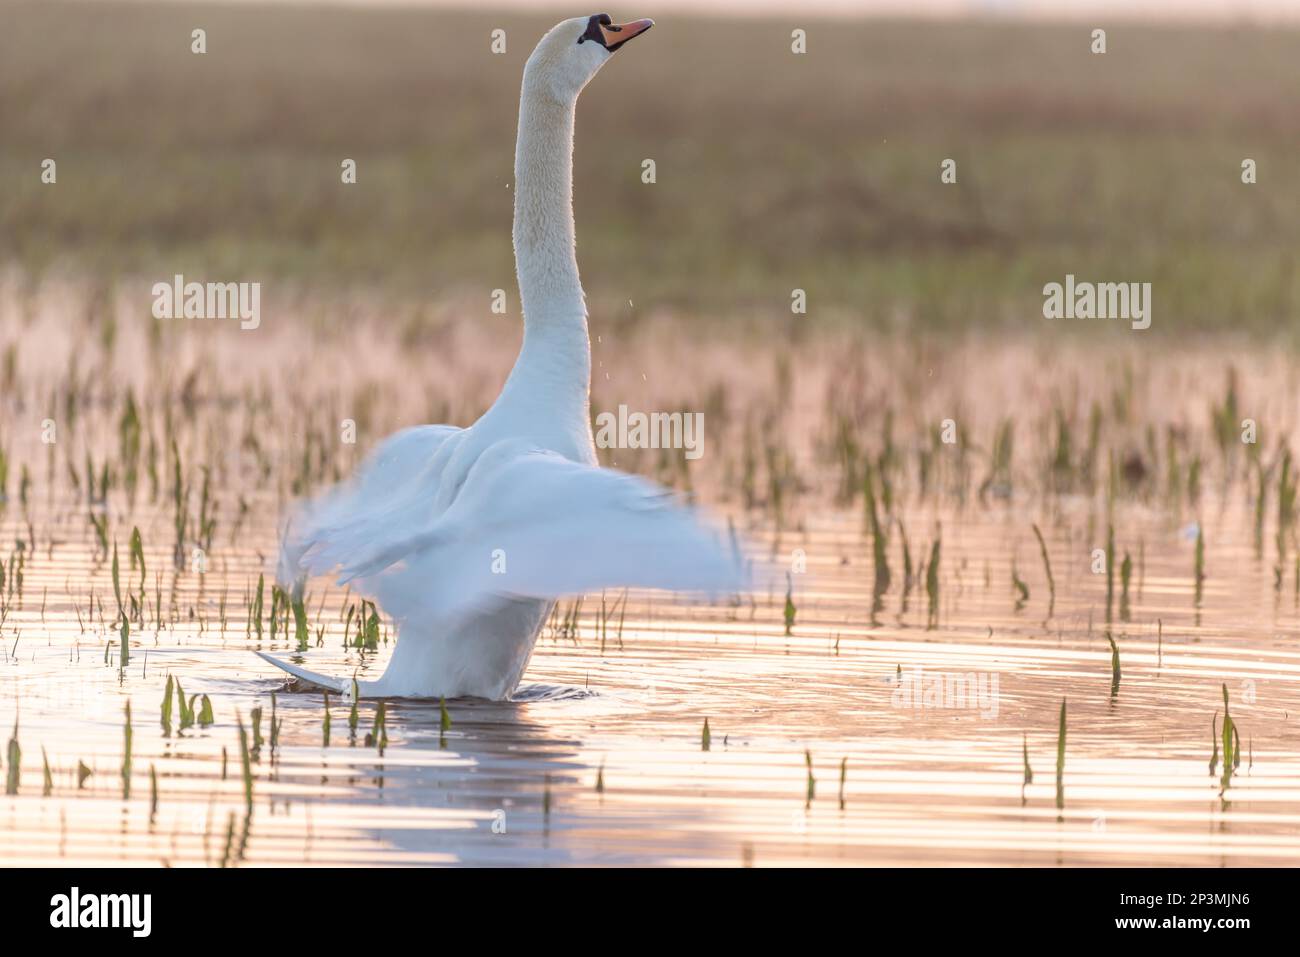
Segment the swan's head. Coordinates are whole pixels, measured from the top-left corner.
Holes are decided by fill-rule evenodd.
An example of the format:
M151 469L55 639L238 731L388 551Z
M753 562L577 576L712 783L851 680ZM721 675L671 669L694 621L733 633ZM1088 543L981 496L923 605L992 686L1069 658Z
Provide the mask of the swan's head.
M563 102L575 100L579 93L610 57L628 41L645 32L653 25L653 21L646 18L616 25L608 14L597 14L587 17L577 17L559 23L544 36L528 59L524 73L524 89Z

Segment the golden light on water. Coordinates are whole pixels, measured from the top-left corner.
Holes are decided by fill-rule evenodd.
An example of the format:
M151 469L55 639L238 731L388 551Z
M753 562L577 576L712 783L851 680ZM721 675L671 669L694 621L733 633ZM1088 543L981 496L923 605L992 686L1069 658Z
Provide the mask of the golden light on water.
M738 864L1099 863L1240 864L1292 860L1300 849L1300 760L1289 745L1289 718L1300 706L1300 655L1289 641L1299 620L1290 582L1277 594L1255 560L1251 510L1238 502L1206 515L1209 574L1200 606L1193 595L1192 548L1179 526L1157 511L1126 509L1116 524L1123 550L1143 556L1132 586L1133 621L1102 621L1106 578L1091 573L1087 549L1105 516L1084 498L1062 499L1046 528L1058 594L1050 616L1046 577L1030 529L1009 501L962 507L940 497L896 501L896 528L921 555L937 527L944 538L940 629L927 631L925 586L893 587L872 615L871 540L858 507L798 504L778 532L769 513L747 513L715 478L700 487L778 556L800 547L811 558L788 636L778 593L700 610L664 596L632 594L616 630L587 595L575 635L549 631L538 645L520 703L451 702L452 728L440 732L438 703L389 702L385 752L365 743L376 705L362 701L356 736L347 731L347 702L331 700L332 744L322 747L322 697L279 690L277 746L269 745L270 696L282 683L251 649L294 655L293 632L258 639L248 620L247 590L273 548L282 488L259 486L257 458L215 457L223 499L211 570L201 576L172 570L167 542L173 517L167 504L110 496L109 515L127 515L146 543L145 621L133 628L130 664L122 671L107 605L114 601L110 563L89 534L84 505L66 484L4 514L5 540L23 537L28 516L54 543L27 557L21 598L7 604L4 698L21 704L22 788L3 803L4 863L220 864L233 820L239 864L638 863ZM237 338L193 360L204 372L187 429L216 443L236 397L280 365L273 329L262 360L237 364ZM315 640L304 658L325 673L378 674L392 646L369 653L341 647L346 594L330 587L309 597ZM902 676L996 676L996 708L953 708L896 693ZM662 374L759 394L771 388L722 341ZM409 381L420 359L386 338L378 315L332 335L340 362L354 353L347 340L367 341L369 362L396 382ZM1225 682L1249 752L1226 790L1209 773L1210 727ZM214 702L216 725L162 736L157 710L168 674ZM248 836L234 717L263 708ZM117 438L110 406L84 410L91 461L112 457ZM1063 696L1071 706L1062 819L1054 805L1055 715ZM121 801L122 703L130 697L135 725L132 800ZM829 367L811 358L831 343L811 342L793 353L809 390L828 384ZM1150 371L1176 382L1208 358L1193 349L1165 354ZM740 440L726 426L714 432L717 476L741 464ZM492 366L511 346L485 330L469 333L477 360ZM969 414L995 413L975 371L959 384ZM1053 375L1068 376L1099 356L1090 348L1055 357ZM305 393L272 396L283 417L327 383L303 379ZM1116 633L1124 675L1113 698L1107 627ZM41 463L39 441L10 443L13 460ZM999 364L1034 363L1033 350L1004 343ZM1010 588L1012 560L1031 597L1020 609ZM468 402L479 373L462 366L455 377ZM52 794L41 795L42 747L53 771ZM149 768L158 771L158 812L150 819ZM882 355L869 381L887 384L892 359ZM1022 745L1027 746L1035 780L1022 788ZM816 794L808 801L804 751L811 752ZM58 309L41 304L36 322L60 325ZM818 434L817 409L790 436ZM1033 389L1032 378L1003 379L1003 388ZM671 354L672 330L648 331ZM702 752L699 731L707 716L713 744ZM249 510L236 532L230 524L238 501ZM38 377L58 378L66 366L54 361ZM889 556L901 580L900 537ZM164 383L139 379L142 399ZM77 762L94 771L78 789Z

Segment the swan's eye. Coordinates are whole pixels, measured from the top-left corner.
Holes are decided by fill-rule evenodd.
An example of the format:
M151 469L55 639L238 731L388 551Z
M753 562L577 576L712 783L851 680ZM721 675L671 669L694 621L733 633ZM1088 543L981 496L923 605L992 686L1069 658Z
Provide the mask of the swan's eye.
M592 40L602 46L606 46L605 36L601 28L611 26L612 18L607 14L599 14L590 16L585 33L577 39L578 45L588 40Z

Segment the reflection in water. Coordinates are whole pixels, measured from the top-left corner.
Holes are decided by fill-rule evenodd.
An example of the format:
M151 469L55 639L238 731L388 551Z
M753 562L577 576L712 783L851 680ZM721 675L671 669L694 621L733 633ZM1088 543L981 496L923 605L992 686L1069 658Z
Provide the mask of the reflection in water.
M179 576L177 607L197 611L132 633L129 663L122 668L118 635L102 623L97 603L113 593L106 563L69 544L28 566L24 603L8 612L20 640L6 643L0 679L7 725L16 714L22 755L18 794L0 799L3 862L226 864L941 863L1270 863L1300 857L1300 764L1293 745L1300 690L1295 596L1278 591L1255 555L1243 516L1228 511L1209 525L1209 574L1198 606L1191 572L1194 543L1154 519L1125 527L1126 545L1143 542L1141 576L1132 573L1125 620L1105 621L1105 577L1090 572L1086 525L1065 518L1045 533L1058 589L1051 615L1045 574L1025 559L1032 540L1012 514L943 514L945 568L937 627L930 629L926 594L887 592L871 626L871 537L859 534L859 517L825 517L797 535L809 569L795 591L796 618L786 634L783 594L700 610L657 596L631 596L617 635L588 600L576 634L554 630L542 639L517 701L448 701L448 729L438 702L387 701L383 754L373 742L378 702L361 701L352 732L349 703L330 697L330 746L323 747L325 703L319 692L289 692L251 649L293 654L293 632L257 635L229 601L222 626L220 584L197 595L193 576ZM347 597L334 589L311 605L320 644L300 656L311 668L338 675L382 670L389 646L370 653L342 647ZM217 723L163 735L159 708L169 673L189 696L210 695ZM1222 767L1209 771L1226 686L1240 735L1240 760L1224 788ZM1056 746L1061 698L1070 702L1061 812L1056 809ZM133 719L131 799L122 801L124 702L131 698ZM247 816L237 714L249 735L253 815ZM217 576L240 582L259 565L251 548ZM65 581L96 581L95 611ZM1028 600L1009 584L1016 545ZM157 774L157 812L151 813L150 770ZM905 517L909 527L926 528L928 514ZM52 780L45 796L43 747ZM796 547L788 531L776 550Z

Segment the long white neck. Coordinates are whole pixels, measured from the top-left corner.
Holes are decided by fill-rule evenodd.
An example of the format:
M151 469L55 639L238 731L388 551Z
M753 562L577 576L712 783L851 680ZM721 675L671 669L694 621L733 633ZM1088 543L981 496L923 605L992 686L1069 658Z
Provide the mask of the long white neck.
M515 163L515 197L513 235L517 274L524 316L524 338L521 353L503 391L503 396L524 388L530 400L551 406L551 413L578 415L587 424L591 363L585 304L576 261L572 199L572 160L575 102L560 102L525 85L521 100Z

